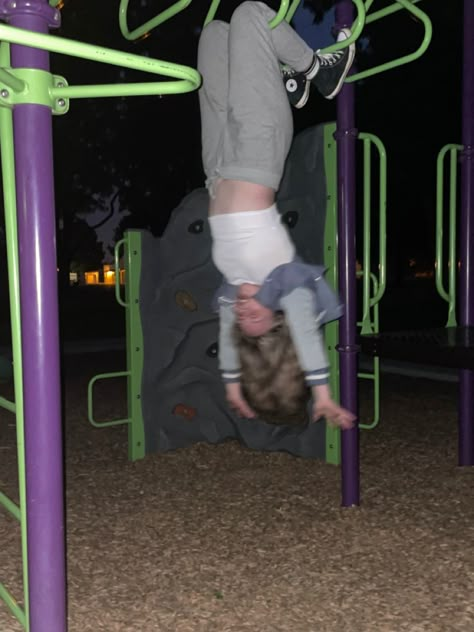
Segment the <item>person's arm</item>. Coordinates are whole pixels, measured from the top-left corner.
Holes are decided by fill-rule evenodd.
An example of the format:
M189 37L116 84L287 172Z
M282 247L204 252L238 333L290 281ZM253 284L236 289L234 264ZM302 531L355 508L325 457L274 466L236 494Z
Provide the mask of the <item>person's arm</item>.
M312 418L314 422L325 416L328 422L347 430L352 427L355 419L353 414L340 406L333 400L329 385L329 367L325 350L324 341L319 324L322 315L315 313L315 302L313 293L308 288L297 288L280 300L281 306L285 313L286 319L301 367L304 372L307 385L311 387L313 403L312 412Z
M222 379L224 383L239 382L240 380L241 370L239 354L234 341L233 331L235 324L235 316L233 303L221 303L219 306L219 348L218 352L219 364Z
M280 299L280 305L284 312L300 365L304 372L307 385L311 387L323 384L328 384L329 378L329 367L322 334L319 324L321 315L315 312L315 299L314 294L309 288L299 287Z
M251 408L245 400L242 394L240 381L241 369L239 354L234 341L233 330L235 323L235 315L233 307L233 303L224 303L219 305L219 367L221 372L221 376L225 386L226 398L230 407L240 415L246 418L252 418L256 416L255 412Z

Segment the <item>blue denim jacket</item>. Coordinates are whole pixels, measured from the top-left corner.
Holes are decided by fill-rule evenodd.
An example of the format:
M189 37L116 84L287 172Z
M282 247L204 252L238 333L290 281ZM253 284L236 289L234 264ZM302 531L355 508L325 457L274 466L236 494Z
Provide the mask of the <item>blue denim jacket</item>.
M284 311L301 366L305 373L308 386L327 383L328 379L328 366L322 337L320 331L320 325L339 318L343 313L343 306L335 293L324 278L324 267L316 265L307 264L298 259L289 263L278 266L265 279L259 291L254 296L261 304L275 311ZM237 298L238 288L224 281L214 296L213 307L220 315L219 357L222 376L225 382L240 381L240 361L233 340L232 332L235 322L233 306Z

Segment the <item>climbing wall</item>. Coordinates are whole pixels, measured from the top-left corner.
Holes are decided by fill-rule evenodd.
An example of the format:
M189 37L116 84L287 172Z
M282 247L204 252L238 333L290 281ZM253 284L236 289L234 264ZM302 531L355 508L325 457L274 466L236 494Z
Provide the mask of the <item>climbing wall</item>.
M246 420L236 417L227 407L218 369L217 352L218 321L210 306L213 295L222 279L211 261L211 240L207 219L208 197L205 189L198 189L187 196L173 212L165 232L161 238L154 238L147 232L142 233L142 268L140 284L140 305L144 342L144 367L142 383L142 402L147 452L171 450L200 441L215 443L228 439L237 439L252 448L262 450L284 450L300 456L325 458L325 424L321 423L302 426L273 425L262 420ZM326 201L322 127L318 126L302 133L294 141L279 195L278 206L296 244L299 253L307 262L323 262L323 242Z

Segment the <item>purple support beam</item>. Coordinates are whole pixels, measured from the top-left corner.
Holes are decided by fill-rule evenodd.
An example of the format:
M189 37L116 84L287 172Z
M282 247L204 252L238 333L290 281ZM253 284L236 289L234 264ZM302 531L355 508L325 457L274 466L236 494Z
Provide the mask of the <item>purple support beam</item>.
M356 414L358 410L357 387L356 302L356 249L355 245L356 225L355 145L357 133L355 127L355 104L354 83L344 85L338 98L337 107L338 194L339 274L339 291L345 306L345 313L339 324L340 382L340 397L342 405ZM359 482L359 431L358 427L341 433L342 483L342 506L358 506L360 501ZM354 6L351 0L343 0L336 5L336 23L338 29L352 25L354 18Z
M26 478L30 628L30 632L64 632L66 628L65 567L63 488L63 466L58 319L57 274L53 177L52 117L50 108L41 105L21 104L14 107L14 122L20 263L24 405L25 428ZM54 24L52 17L56 11L49 6L46 0L18 0L7 5L10 10L9 23L14 26L44 33ZM49 56L46 52L14 44L11 48L12 67L33 68L49 71Z
M461 184L460 275L460 324L464 326L474 326L474 171L474 44L473 40L474 18L474 2L470 0L464 0L464 48L463 71L462 136L464 148L462 157ZM460 372L459 421L459 466L474 465L474 371L464 370Z

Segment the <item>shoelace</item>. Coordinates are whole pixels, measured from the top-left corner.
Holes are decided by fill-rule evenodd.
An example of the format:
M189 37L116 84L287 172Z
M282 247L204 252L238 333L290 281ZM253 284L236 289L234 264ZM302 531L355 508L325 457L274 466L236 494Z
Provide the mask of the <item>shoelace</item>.
M282 66L281 71L285 79L291 78L301 73L298 72L289 66Z
M318 54L318 57L322 66L327 66L334 65L339 62L341 58L344 54L344 51L336 51L333 53L329 53L321 55Z

